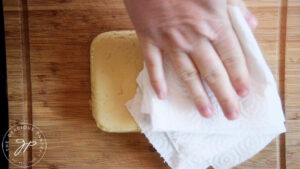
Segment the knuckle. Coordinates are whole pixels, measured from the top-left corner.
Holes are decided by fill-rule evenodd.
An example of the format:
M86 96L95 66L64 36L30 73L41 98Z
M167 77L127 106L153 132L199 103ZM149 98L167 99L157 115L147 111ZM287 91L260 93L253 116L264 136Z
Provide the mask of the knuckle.
M192 48L192 46L182 34L176 30L172 30L174 31L171 31L165 34L167 34L168 43L169 42L166 47L169 46L170 46L174 49L182 51L190 51Z
M200 21L199 22L194 24L194 26L195 32L201 36L203 36L212 41L215 41L213 40L217 39L217 32L213 27L213 26L206 21L202 21L204 20Z
M176 36L171 42L174 49L176 49L176 51L183 51L187 52L191 51L192 47L192 45L188 44L190 43L185 42L181 39L178 39Z
M226 38L229 33L230 28L231 30L231 25L228 23L223 19L220 19L216 21L215 22L212 27L212 29L214 33L214 39L211 40L215 43L218 43L223 44L219 41L223 41Z
M190 81L195 80L199 78L199 74L196 70L192 70L190 71L183 71L179 73L181 74L179 74L181 78L182 79L184 79L182 80L186 82Z
M202 20L199 21L191 24L191 26L192 24L197 33L201 34L199 35L207 34L207 31L212 29L209 29L210 27L209 23L206 22L208 21Z
M220 37L214 41L214 44L219 48L221 55L226 55L232 53L236 51L237 47L234 43L235 42L231 39L232 37L227 33L223 33L221 36L223 37Z
M218 70L213 70L209 72L208 71L205 75L204 73L203 76L207 81L208 82L212 84L214 84L222 80L223 76L222 72Z
M240 64L241 64L241 59L239 57L228 54L226 54L226 55L222 57L222 60L225 65L230 66L234 66Z

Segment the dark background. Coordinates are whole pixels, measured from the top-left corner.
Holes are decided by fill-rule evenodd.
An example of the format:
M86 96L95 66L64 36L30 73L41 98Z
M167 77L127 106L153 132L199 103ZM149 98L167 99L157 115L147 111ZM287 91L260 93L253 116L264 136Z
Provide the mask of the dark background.
M3 9L2 0L0 2L0 53L0 102L0 111L1 115L0 120L1 118L0 127L0 132L1 143L5 133L8 129L8 107L7 88L7 83L6 64L6 58L5 41L4 24ZM2 169L8 168L8 162L4 156L1 148L0 157L0 164Z

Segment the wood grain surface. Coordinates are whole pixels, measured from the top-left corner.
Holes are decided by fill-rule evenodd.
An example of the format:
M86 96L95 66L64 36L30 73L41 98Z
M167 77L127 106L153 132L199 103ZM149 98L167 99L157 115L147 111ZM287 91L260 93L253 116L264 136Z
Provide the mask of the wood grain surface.
M10 128L15 125L17 125L21 122L32 123L31 108L32 108L31 103L32 103L31 96L30 63L29 59L28 42L28 35L26 31L27 20L24 21L23 18L27 18L22 11L23 11L23 2L14 0L16 1L3 1L5 24L4 22L5 30L6 51L7 61L7 74L9 109L9 126ZM31 132L20 132L14 137L10 138L9 143L11 151L12 152L17 149L19 145L14 141L19 138L23 138L27 143L31 138ZM26 163L31 160L31 151L30 149L24 153L19 155L16 160Z
M48 144L48 149L43 159L31 168L47 168L51 169L64 168L136 169L141 168L155 169L168 167L142 134L137 133L119 134L104 133L97 128L95 122L92 118L89 103L90 94L89 47L92 40L98 34L106 31L132 29L127 13L121 0L91 0L87 1L79 0L29 0L25 1L13 0L4 0L5 31L6 35L8 80L9 108L10 124L11 126L19 122L30 122L37 126L45 133ZM256 156L237 167L242 169L247 168L271 168L285 168L298 169L300 156L300 124L299 120L300 80L300 64L299 60L300 48L299 1L295 0L264 0L247 0L246 3L260 22L255 34L276 79L283 97L286 112L288 132L275 140ZM34 148L22 157L26 162L36 155L38 150ZM29 133L25 133L23 137L35 140ZM10 168L17 168L11 165Z
M289 0L288 3L287 17L286 38L286 44L285 67L285 106L287 123L286 144L286 160L287 168L292 169L296 168L300 168L300 0Z

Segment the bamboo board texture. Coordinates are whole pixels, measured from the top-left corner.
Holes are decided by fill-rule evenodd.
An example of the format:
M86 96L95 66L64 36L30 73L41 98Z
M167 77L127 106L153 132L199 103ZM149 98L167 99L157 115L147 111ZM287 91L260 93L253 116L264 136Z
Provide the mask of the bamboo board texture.
M32 123L40 128L45 134L49 146L43 160L31 167L36 169L43 168L55 169L62 168L136 169L141 168L155 169L168 167L142 134L136 133L118 134L106 133L98 130L91 114L89 104L90 93L89 60L89 47L92 40L98 34L107 31L133 29L121 0L91 0L87 1L79 0L23 0L3 0L4 10L7 58L9 109L10 126L22 122ZM300 3L296 0L245 0L248 6L259 20L260 24L256 30L255 34L276 79L286 112L288 132L280 136L271 143L261 152L236 168L263 169L286 168L295 169L300 168L300 111L300 19ZM26 162L33 158L38 152L34 148L20 157ZM32 139L31 133L23 133L22 137L28 140ZM17 168L11 164L9 168ZM14 145L13 140L10 145ZM12 151L16 147L12 146Z
M286 143L286 162L287 168L300 168L300 0L292 0L288 2L287 18L286 37L286 43L285 66L285 89L284 93L287 124Z

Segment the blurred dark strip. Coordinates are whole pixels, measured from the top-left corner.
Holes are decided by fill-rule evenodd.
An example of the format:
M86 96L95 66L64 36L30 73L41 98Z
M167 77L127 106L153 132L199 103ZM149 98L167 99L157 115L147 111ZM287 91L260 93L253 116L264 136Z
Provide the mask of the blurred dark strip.
M3 7L2 0L1 0L0 5L0 49L0 98L0 121L1 119L0 126L0 132L1 144L2 144L3 138L3 137L8 129L8 120L9 122L8 113L8 106L7 87L7 80L6 59L5 40L4 22ZM4 169L8 168L8 162L5 157L2 150L2 145L1 146L0 159L1 169L3 168Z

